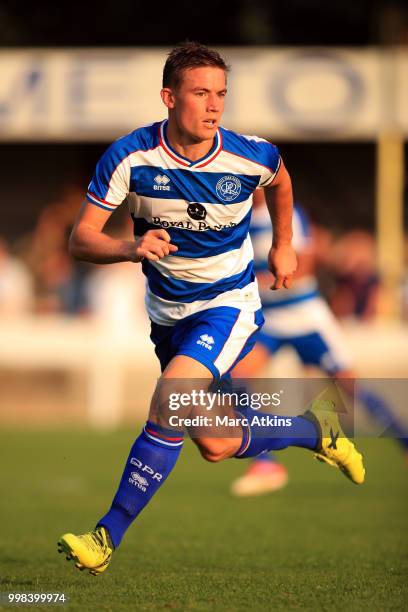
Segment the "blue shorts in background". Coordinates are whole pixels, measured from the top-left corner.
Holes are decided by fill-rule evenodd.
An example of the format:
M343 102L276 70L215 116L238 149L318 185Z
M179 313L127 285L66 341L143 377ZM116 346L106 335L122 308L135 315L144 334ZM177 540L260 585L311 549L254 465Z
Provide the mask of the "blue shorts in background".
M279 351L282 347L290 347L295 350L303 364L316 366L320 368L330 376L334 376L345 368L338 359L334 348L321 334L317 332L296 336L279 336L263 331L257 336L257 341L265 347L272 355Z

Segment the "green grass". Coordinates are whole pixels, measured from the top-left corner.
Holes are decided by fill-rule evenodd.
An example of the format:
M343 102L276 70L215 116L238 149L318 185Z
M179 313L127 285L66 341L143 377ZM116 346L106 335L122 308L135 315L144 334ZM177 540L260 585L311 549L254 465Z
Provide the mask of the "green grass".
M405 610L408 596L407 488L408 470L396 445L391 440L364 440L359 444L366 456L367 482L362 488L352 485L339 472L312 460L309 452L295 449L280 454L290 470L291 484L280 493L254 499L237 500L230 497L227 485L244 468L244 462L230 460L220 465L206 464L191 443L187 444L172 476L130 530L107 572L98 578L79 572L56 551L56 540L65 531L82 532L88 530L106 510L134 435L130 431L105 434L86 432L9 432L0 434L1 486L0 591L66 592L71 600L64 609L85 611L96 610L341 610Z

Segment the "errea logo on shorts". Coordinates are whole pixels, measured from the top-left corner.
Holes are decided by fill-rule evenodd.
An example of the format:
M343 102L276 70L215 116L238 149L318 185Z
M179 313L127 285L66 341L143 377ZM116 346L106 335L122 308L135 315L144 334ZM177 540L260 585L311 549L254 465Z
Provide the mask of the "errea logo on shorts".
M156 190L166 191L170 191L171 187L168 183L170 183L170 178L165 175L159 175L158 173L154 179L153 189Z
M197 342L197 344L204 347L209 350L212 350L212 346L215 342L213 337L207 334L202 334Z

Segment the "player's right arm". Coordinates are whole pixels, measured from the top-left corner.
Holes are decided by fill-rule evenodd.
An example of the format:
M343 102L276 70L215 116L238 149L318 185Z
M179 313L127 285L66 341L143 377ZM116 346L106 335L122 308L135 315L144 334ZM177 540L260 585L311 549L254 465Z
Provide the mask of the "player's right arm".
M152 261L157 261L163 257L177 251L177 247L170 243L170 236L164 229L150 230L135 241L124 240L111 237L102 231L111 215L111 211L103 209L88 202L84 202L71 234L69 244L69 251L74 258L84 261L100 264L107 264L126 261L139 262L145 258Z
M92 179L88 187L86 198L74 226L69 243L70 254L77 259L93 263L106 264L128 261L139 262L145 259L156 261L178 250L176 246L170 244L170 236L165 230L161 229L150 230L135 241L123 240L111 237L103 231L108 220L113 211L125 200L129 193L131 172L129 157L129 144L124 136L109 147L98 162Z

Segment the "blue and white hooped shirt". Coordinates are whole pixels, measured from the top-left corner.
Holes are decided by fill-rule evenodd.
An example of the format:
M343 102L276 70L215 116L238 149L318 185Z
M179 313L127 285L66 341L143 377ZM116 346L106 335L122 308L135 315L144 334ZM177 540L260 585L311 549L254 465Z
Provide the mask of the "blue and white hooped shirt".
M110 146L98 163L87 193L87 201L112 212L126 199L134 224L134 233L137 238L150 229L164 228L171 235L171 242L178 247L178 251L156 262L143 260L143 269L147 278L146 304L149 316L158 324L173 325L180 319L199 311L218 306L233 306L253 313L261 307L253 266L253 250L248 233L251 215L253 190L272 184L281 162L278 149L266 140L253 136L244 136L222 128L218 129L212 149L202 159L192 162L174 151L166 138L167 119L139 129L119 139Z

